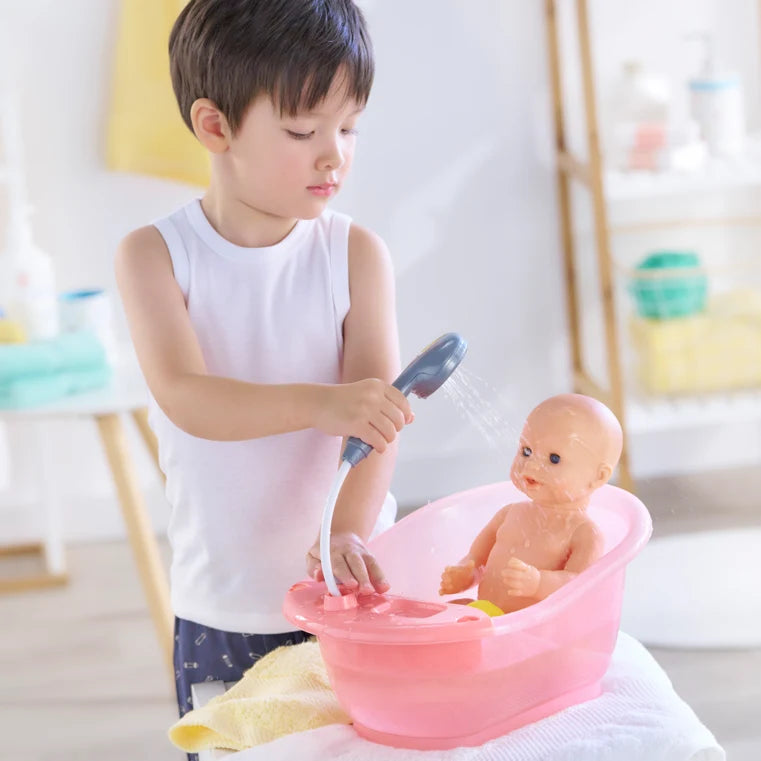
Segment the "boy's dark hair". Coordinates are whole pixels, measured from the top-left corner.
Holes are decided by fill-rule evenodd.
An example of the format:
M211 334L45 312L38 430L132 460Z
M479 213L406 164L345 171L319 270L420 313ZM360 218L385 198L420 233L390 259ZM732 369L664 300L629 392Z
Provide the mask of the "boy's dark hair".
M175 22L169 40L170 67L173 86L184 122L193 130L189 109L197 98L210 98L226 117L233 133L237 131L247 107L258 94L267 93L282 113L292 114L314 108L327 94L339 68L346 70L346 94L364 106L369 96L374 73L373 50L362 13L352 0L190 0Z

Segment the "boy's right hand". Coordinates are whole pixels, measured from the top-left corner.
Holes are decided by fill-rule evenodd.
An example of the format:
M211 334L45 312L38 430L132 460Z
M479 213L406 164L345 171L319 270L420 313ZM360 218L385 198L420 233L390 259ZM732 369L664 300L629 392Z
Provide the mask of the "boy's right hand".
M476 582L476 574L475 563L472 559L463 563L446 567L442 574L440 585L439 594L444 595L453 594L467 590Z
M346 384L322 386L315 412L315 427L328 434L345 437L356 436L380 453L384 452L388 444L394 441L396 435L404 426L414 420L414 414L406 397L395 387L381 380L372 378Z

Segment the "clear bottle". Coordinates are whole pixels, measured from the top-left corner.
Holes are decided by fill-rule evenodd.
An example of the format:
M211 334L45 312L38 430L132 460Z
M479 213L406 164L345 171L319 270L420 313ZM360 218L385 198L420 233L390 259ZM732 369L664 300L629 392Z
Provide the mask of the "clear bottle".
M610 167L624 170L635 169L656 168L659 153L666 145L670 103L670 88L667 79L648 71L640 61L628 61L623 64L623 70L609 92L605 102L603 132L605 157Z

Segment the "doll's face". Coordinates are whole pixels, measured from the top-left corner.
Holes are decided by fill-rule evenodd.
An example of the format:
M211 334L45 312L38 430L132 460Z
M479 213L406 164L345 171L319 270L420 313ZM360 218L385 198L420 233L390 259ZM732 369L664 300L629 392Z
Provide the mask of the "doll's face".
M603 463L603 448L599 431L584 414L559 414L537 408L527 419L511 469L511 479L514 485L534 501L549 507L571 506L587 497L610 477L610 468Z

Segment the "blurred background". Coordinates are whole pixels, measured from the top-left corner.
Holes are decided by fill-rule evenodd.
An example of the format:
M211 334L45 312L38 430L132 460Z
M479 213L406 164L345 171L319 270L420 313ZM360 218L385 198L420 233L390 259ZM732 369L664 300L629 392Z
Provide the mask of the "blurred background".
M363 0L376 50L377 78L361 130L353 175L334 205L384 237L395 261L403 363L441 333L455 329L468 339L467 384L473 399L457 403L443 394L415 404L418 422L404 433L393 490L403 513L446 494L506 478L520 425L533 404L555 393L576 389L605 397L625 423L628 461L618 478L646 503L654 519L655 537L631 569L622 627L648 645L681 693L735 759L761 757L761 732L751 719L761 712L761 497L761 114L759 108L761 18L757 0L589 0L588 36L579 35L576 2L559 1L554 38L545 2L514 0ZM168 510L140 410L145 401L114 284L113 255L122 236L200 195L206 166L177 114L164 67L167 32L182 3L129 0L0 0L0 544L0 610L0 722L4 746L14 759L179 758L164 736L176 710L162 650L161 582L147 602L142 585L162 571ZM47 340L65 347L54 369L37 357L1 352ZM159 536L159 555L148 549L134 561L126 529L134 537Z

